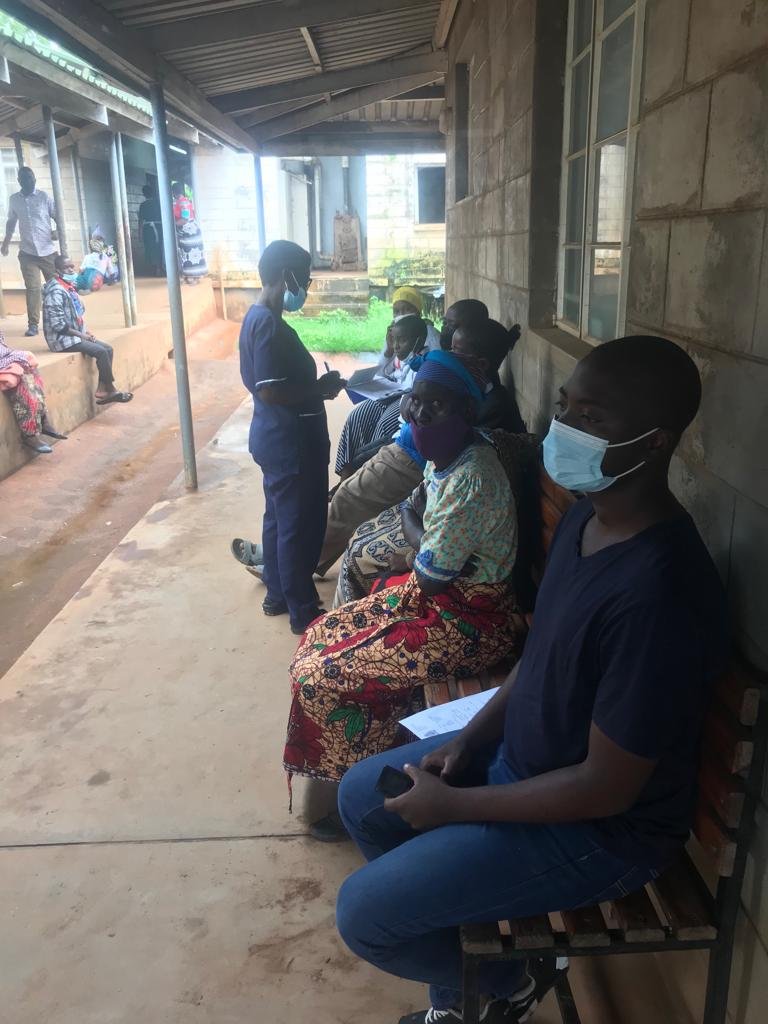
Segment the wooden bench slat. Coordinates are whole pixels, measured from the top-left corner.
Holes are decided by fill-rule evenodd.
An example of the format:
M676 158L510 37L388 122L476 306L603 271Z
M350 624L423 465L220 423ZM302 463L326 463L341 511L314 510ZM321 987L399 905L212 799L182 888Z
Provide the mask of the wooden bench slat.
M606 946L610 945L610 936L599 906L593 906L574 910L562 911L561 915L567 936L571 945L575 947L583 947Z
M760 688L740 664L736 663L730 667L728 671L721 676L715 686L715 693L720 700L732 713L743 726L753 727L757 724L761 697L761 692Z
M464 952L476 955L488 955L501 954L503 950L503 945L497 924L494 922L489 923L473 924L462 925L460 930L462 947Z
M450 702L451 698L449 688L447 683L443 682L441 683L425 683L423 688L426 705L432 707Z
M703 748L706 756L712 755L718 758L725 772L729 774L737 774L745 772L751 764L754 748L752 740L740 735L737 726L726 718L726 712L719 710L717 701L706 717L703 734Z
M539 915L531 917L509 920L510 933L515 949L541 949L548 948L554 945L554 938L549 919L547 915Z
M658 917L651 901L644 888L634 893L611 902L612 911L625 940L629 942L652 942L663 941L665 937L665 930Z
M717 820L715 814L700 800L695 813L693 831L705 852L711 857L719 877L729 877L733 874L736 852L736 843L726 832Z
M655 894L664 913L668 919L674 937L682 941L713 940L717 938L717 929L713 916L713 901L707 892L695 867L685 855L652 883Z
M745 799L745 789L742 780L737 775L726 775L711 760L704 760L701 765L698 778L700 798L705 799L712 807L726 826L733 829L738 828L741 821Z

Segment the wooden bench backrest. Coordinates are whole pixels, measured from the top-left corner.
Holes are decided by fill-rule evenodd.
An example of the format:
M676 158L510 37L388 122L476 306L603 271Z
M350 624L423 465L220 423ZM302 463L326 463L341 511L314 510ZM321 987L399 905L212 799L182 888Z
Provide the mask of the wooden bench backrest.
M755 788L759 790L765 758L767 722L764 685L753 669L740 660L734 660L727 671L716 683L711 704L705 719L701 748L698 796L694 822L694 834L721 879L743 875L743 866L739 861L739 850L751 831ZM577 499L551 480L542 467L540 473L542 548L547 553L559 520Z

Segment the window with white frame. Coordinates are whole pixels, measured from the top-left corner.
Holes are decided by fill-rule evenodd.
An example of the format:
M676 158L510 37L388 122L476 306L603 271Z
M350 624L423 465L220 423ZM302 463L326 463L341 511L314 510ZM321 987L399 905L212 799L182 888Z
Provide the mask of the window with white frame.
M565 118L563 154L558 311L560 325L593 342L613 338L623 328L628 206L631 184L628 179L635 139L631 126L635 122L641 59L641 46L644 0L570 0L567 49Z

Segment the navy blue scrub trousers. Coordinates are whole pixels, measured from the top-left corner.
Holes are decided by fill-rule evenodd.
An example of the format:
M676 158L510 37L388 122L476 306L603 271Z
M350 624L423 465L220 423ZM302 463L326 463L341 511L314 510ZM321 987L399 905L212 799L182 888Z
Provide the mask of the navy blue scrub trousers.
M328 471L330 448L327 432L318 430L316 418L312 417L312 423L319 436L312 437L309 428L303 430L299 451L299 470L294 472L262 466L265 503L262 537L264 561L264 580L269 603L286 603L292 627L303 629L319 614L319 599L313 580L324 538L327 520Z

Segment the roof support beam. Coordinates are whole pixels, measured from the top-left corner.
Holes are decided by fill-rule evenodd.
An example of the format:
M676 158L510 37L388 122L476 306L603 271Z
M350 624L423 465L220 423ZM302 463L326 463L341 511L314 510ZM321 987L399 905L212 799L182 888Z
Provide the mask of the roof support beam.
M262 107L255 111L238 118L238 122L245 128L249 128L296 110L305 108L321 98L319 94L317 96L298 100L289 100L282 103L272 104Z
M317 73L322 73L324 70L320 55L310 29L308 26L302 26L299 30L307 48L310 58Z
M459 0L442 0L441 6L434 32L433 39L433 44L436 49L442 49L445 47L453 22L459 2Z
M140 29L145 42L158 52L164 53L275 33L291 31L307 26L316 26L423 6L424 0L306 0L300 3L278 0L228 12L220 12Z
M10 84L0 84L0 95L18 96L42 104L47 104L53 109L105 125L108 123L106 107L103 102L103 96L98 102L88 98L74 88L74 83L70 82L70 90L64 89L55 82L50 82L19 70L12 63Z
M144 86L162 81L164 90L173 107L215 139L220 139L237 148L253 150L253 139L231 119L222 115L190 81L150 48L142 34L128 28L93 0L24 0L24 4L6 3L6 8L16 10L27 24L33 19L37 26L65 42L71 39L75 50L93 56L100 67L107 69L113 74Z
M343 93L330 100L265 123L254 135L258 142L299 131L309 126L327 121L331 118L392 97L392 96L429 83L435 79L435 72L390 81Z
M321 75L313 75L276 84L222 95L215 99L216 106L226 113L232 113L249 111L269 104L342 90L359 88L368 85L432 71L444 74L447 68L447 58L445 53L424 52L336 71L327 72Z
M311 153L316 156L344 156L373 154L377 155L410 153L445 152L445 137L439 134L433 135L386 133L356 136L348 134L336 135L322 135L298 133L273 140L266 144L263 151L264 156L301 157Z

